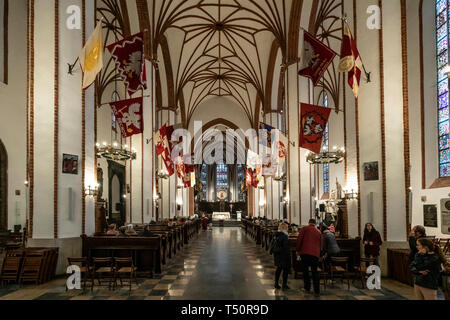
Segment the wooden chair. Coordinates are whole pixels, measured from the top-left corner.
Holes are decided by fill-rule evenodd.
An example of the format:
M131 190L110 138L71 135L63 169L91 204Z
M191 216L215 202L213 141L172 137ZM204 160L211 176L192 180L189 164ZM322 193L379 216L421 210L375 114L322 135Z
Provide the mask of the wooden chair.
M86 288L86 284L88 280L91 281L91 291L93 291L94 283L93 270L92 265L91 267L87 258L68 258L68 264L69 266L76 265L80 267L80 270L83 281L83 290L84 292ZM67 285L66 283L66 291L68 290Z
M119 279L121 287L123 287L123 280L122 276L127 276L128 279L129 277L129 290L131 294L133 280L135 282L138 287L138 284L136 276L136 272L137 268L134 265L133 259L130 257L128 258L114 258L115 263L114 282L114 287L116 286L117 282L117 278Z
M14 250L12 251L8 251L5 256L3 262L2 266L2 270L0 274L0 280L3 287L4 282L13 282L17 283L18 281L21 268L21 264L23 259L24 251L22 250Z
M44 268L45 256L44 252L37 250L27 250L24 257L19 278L19 282L21 285L25 282L35 282L36 285L41 284L43 268Z
M331 280L333 283L335 276L341 278L342 283L344 283L344 279L346 279L348 284L348 290L350 290L350 283L349 264L349 257L332 257L330 263L330 270Z
M328 273L326 264L325 259L322 259L319 263L319 267L317 270L319 273L320 280L323 280L324 290L325 291L326 291L328 278L329 273Z
M353 283L357 278L361 280L361 283L363 290L366 286L366 281L364 281L368 278L367 271L368 267L375 264L375 258L362 258L360 259L360 263L359 265L354 267L355 269L355 278L354 276Z
M98 283L100 287L102 284L101 280L108 280L108 287L110 291L112 288L112 284L114 280L115 274L114 262L113 258L93 258L93 285L91 286L94 286L94 281L97 276Z
M449 255L450 253L450 239L445 239L441 241L441 247L444 255Z

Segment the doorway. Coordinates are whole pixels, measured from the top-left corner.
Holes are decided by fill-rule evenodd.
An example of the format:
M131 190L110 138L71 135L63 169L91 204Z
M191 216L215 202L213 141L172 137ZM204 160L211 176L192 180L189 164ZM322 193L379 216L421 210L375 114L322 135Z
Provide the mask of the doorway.
M125 204L123 196L125 193L125 166L121 165L116 162L112 161L108 161L108 187L109 193L108 197L109 203L108 209L109 219L108 223L110 224L115 223L118 227L124 225L126 221L126 217Z

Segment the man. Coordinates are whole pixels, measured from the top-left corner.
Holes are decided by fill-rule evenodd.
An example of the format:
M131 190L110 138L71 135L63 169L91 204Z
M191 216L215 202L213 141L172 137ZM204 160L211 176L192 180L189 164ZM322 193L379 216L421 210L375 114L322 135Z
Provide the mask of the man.
M320 297L320 277L317 268L318 268L322 244L322 234L316 227L316 219L311 219L308 226L302 228L298 236L296 249L297 253L301 258L303 269L304 288L306 293L310 293L311 289L311 281L309 273L309 268L311 268L315 296Z
M146 225L144 229L139 235L141 237L152 237L155 235L151 232L150 228L150 225Z

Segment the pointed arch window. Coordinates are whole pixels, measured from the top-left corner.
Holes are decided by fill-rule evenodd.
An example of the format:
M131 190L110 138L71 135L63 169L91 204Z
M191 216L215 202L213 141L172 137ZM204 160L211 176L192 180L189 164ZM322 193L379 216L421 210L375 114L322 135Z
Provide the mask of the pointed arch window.
M445 73L445 69L448 64L449 21L449 0L436 0L436 29L437 51L437 64L438 84L437 88L438 100L438 133L439 139L438 143L439 147L439 172L440 178L449 177L450 175L450 153L449 130L449 80L447 74Z
M323 167L323 193L325 194L329 194L330 179L329 178L330 171L329 170L329 164L324 164ZM329 150L329 126L327 123L324 134L323 139L323 151L328 152ZM329 106L329 102L327 93L323 90L323 106L328 108Z

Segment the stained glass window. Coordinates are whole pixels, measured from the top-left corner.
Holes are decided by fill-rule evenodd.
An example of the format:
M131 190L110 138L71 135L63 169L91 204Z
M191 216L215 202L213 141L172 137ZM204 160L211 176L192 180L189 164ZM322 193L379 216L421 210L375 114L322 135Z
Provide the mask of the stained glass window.
M237 197L238 202L244 202L245 200L245 196L241 189L241 186L244 182L245 184L246 174L245 165L238 164L237 167L237 181L238 195L239 193L238 199Z
M449 18L449 10L450 0L436 0L436 34L437 46L436 50L437 60L438 86L438 107L439 153L440 177L450 177L450 156L449 133L449 87L448 78L444 70L448 63L449 24L448 22Z
M208 188L207 179L208 174L207 169L207 165L205 164L202 165L200 180L202 185L202 190L201 201L207 201L207 186Z
M216 186L217 192L223 191L228 192L228 168L226 164L217 164L216 177Z
M329 173L329 164L324 164L323 167L323 193L325 194L329 193L329 184L330 180ZM323 151L328 152L329 150L329 127L327 123L327 125L324 134L322 148L323 146ZM324 90L323 95L323 105L324 107L328 107L329 103L328 102L328 96Z

